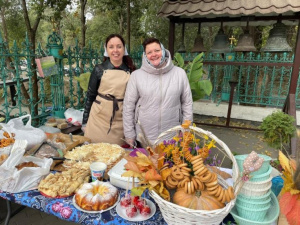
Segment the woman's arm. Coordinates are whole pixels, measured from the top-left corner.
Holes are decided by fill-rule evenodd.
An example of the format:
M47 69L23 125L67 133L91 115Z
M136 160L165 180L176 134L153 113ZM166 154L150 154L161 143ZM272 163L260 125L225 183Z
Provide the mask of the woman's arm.
M98 93L98 89L100 85L101 78L103 74L103 69L102 65L96 65L91 74L88 87L87 96L85 107L84 111L82 124L84 125L87 123L91 107Z
M183 121L188 120L193 121L193 102L191 90L190 86L189 81L185 72L183 70L183 90L181 94L181 104L183 119Z
M135 109L139 98L139 94L136 83L136 73L132 73L130 77L129 81L127 85L125 95L123 107L123 119L124 135L126 139L128 142L132 142L136 139L135 122Z

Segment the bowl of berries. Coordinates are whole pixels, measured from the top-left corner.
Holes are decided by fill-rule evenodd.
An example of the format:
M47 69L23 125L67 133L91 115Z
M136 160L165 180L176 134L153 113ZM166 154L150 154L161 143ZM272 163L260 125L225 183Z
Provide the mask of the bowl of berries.
M150 200L145 198L141 198L140 196L131 196L130 194L126 193L124 197L121 198L120 202L116 205L116 210L119 216L126 220L131 221L142 221L146 220L150 218L154 215L156 211L156 207L154 203Z

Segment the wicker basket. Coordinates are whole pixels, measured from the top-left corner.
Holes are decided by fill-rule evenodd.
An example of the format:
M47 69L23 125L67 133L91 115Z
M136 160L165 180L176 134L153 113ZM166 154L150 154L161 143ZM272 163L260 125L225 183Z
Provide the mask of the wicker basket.
M203 224L207 225L214 224L220 224L223 220L229 213L235 204L236 198L231 201L223 208L215 210L195 210L186 208L170 202L165 200L158 195L155 191L150 191L151 197L155 200L159 207L165 220L169 224L187 224L191 225L198 224ZM229 157L232 162L234 166L233 173L235 174L239 174L238 167L237 163L233 155L227 145L210 132L197 127L192 127L191 125L190 129L195 135L200 136L206 135L210 138L216 141L217 144L221 147L225 154ZM168 140L175 136L179 130L185 131L181 126L176 126L161 134L157 139L155 143L156 145L164 140ZM218 177L219 184L224 187L228 187L228 183L220 177ZM240 188L239 184L234 188L235 192L235 196L237 196L238 191ZM235 177L237 178L233 180L235 184L238 176Z

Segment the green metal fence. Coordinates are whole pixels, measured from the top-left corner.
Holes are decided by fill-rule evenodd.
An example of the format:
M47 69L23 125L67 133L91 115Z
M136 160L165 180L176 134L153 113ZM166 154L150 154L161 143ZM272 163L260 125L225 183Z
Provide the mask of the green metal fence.
M278 53L256 53L250 52L248 53L239 53L219 54L207 53L204 57L204 69L208 78L210 79L213 85L212 95L206 98L218 104L222 101L229 101L230 89L229 81L238 81L234 96L234 102L238 104L261 106L277 107L282 108L288 93L292 71L292 64L295 56L286 52ZM195 56L195 54L187 53L182 55L186 61L192 60ZM298 103L300 99L299 86L299 81L298 79L296 98L296 102ZM300 104L297 104L296 108L300 108Z
M72 107L79 109L83 107L85 102L85 94L80 87L79 83L74 78L85 72L91 72L95 64L100 63L103 55L103 48L97 49L92 48L91 42L87 47L81 49L77 41L74 47L68 47L61 56L56 57L56 61L58 68L58 74L47 78L38 77L38 100L33 100L33 81L34 67L30 64L37 58L53 54L49 49L53 43L62 41L55 32L49 36L47 48L43 48L39 43L35 52L31 52L31 44L27 36L20 47L14 42L13 46L9 49L7 43L4 42L0 33L0 64L1 68L0 87L1 100L0 105L0 116L6 122L11 118L30 113L33 119L38 119L34 125L38 126L44 123L47 116L51 115L61 116L66 108ZM293 55L286 53L275 54L265 53L243 53L218 54L206 53L204 57L204 69L206 73L206 77L212 81L213 89L211 96L205 98L219 105L220 102L229 100L230 87L228 82L233 80L238 82L234 97L234 102L239 104L263 106L278 107L282 107L288 93L291 75L292 71ZM142 47L132 50L130 54L139 69L142 57ZM186 61L190 61L194 58L196 54L187 53L182 55ZM296 103L300 102L299 89L299 81L297 87ZM33 109L38 105L38 113L36 116ZM296 108L300 108L299 103Z

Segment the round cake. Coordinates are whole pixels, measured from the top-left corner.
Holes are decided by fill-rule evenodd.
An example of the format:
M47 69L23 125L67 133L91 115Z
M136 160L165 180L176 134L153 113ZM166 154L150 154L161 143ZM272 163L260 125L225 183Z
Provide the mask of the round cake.
M104 210L114 205L118 199L118 192L117 188L113 186L109 183L96 180L95 182L89 183L84 184L76 193L75 196L75 201L78 206L85 210L92 211L99 211Z

